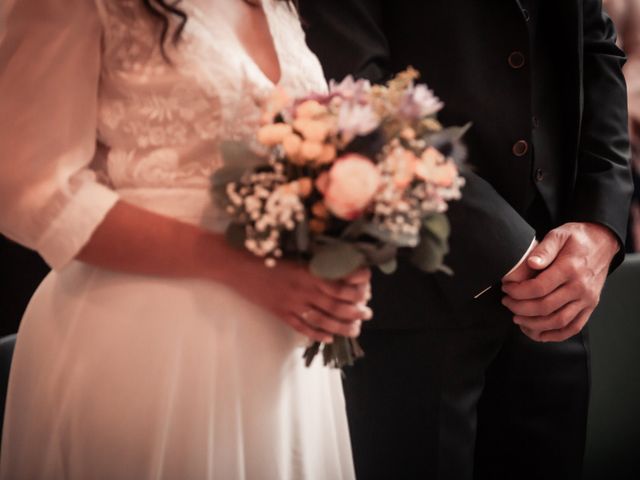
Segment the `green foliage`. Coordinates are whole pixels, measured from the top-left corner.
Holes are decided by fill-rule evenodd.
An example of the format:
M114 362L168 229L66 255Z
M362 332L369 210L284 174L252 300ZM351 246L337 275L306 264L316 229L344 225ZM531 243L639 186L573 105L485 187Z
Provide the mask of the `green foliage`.
M228 227L225 233L225 236L228 243L235 248L242 249L244 248L246 237L246 233L245 226L241 224L235 223L231 223Z
M394 258L385 263L379 264L378 267L384 274L391 274L395 273L398 267L398 263L396 258Z
M418 268L426 272L432 273L443 269L444 258L449 251L448 244L448 240L450 232L450 224L445 214L436 214L425 219L421 233L421 239L419 245L411 252L411 262Z
M362 233L375 238L384 243L391 244L397 247L414 247L416 244L416 239L415 235L391 232L375 223L367 223L362 226Z
M321 278L329 280L337 280L345 277L349 275L367 264L365 255L352 244L341 242L333 242L316 247L310 264L310 269L313 274Z
M253 151L246 142L232 141L225 141L220 145L220 149L224 164L221 168L217 169L211 178L211 192L214 200L219 208L225 208L228 204L226 188L229 183L240 181L246 173L252 171L258 166L267 164L266 159L262 157Z

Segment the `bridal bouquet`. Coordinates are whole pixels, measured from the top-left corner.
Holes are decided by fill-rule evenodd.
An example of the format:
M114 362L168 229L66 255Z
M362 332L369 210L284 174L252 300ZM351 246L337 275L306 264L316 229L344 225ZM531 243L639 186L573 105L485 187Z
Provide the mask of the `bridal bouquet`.
M221 146L226 166L216 172L212 180L214 196L224 207L232 219L227 231L228 241L265 259L266 266L274 266L280 258L298 259L309 263L312 274L328 279L338 280L363 267L377 267L385 273L394 272L400 254L425 272L448 271L442 261L448 250L449 225L445 213L449 201L460 198L463 179L459 174L459 166L466 154L461 139L466 129L457 127L444 128L435 117L443 105L425 85L415 83L418 73L410 68L383 86L373 86L367 81L348 77L340 83L331 82L328 93L292 99L279 90L265 105L261 128L250 142L226 142ZM322 351L325 364L341 368L364 354L355 340L337 336L332 344L315 343L306 350L304 357L308 365Z

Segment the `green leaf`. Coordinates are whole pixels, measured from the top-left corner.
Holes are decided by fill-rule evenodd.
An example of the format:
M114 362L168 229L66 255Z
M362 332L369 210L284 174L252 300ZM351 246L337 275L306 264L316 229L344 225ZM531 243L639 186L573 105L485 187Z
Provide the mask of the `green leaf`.
M253 151L247 142L237 141L225 141L220 144L220 150L225 166L233 166L248 169L266 163L264 157Z
M375 243L367 242L357 242L353 244L357 249L365 255L368 265L381 265L389 262L397 257L398 247L392 244Z
M345 239L354 240L356 239L365 233L365 227L369 223L365 220L361 218L349 224L344 230L341 235L341 238Z
M315 252L310 264L310 269L313 274L321 278L329 280L337 280L346 277L366 264L366 256L354 246L347 243L334 243L318 247Z
M444 242L447 241L450 234L450 224L448 218L445 214L441 213L439 214L435 214L428 217L423 220L423 229L428 231L437 238Z
M211 182L214 192L218 191L226 193L226 186L230 183L239 181L248 170L244 167L238 166L223 166L214 173L211 178Z
M300 252L308 252L310 245L310 237L308 223L304 221L300 222L296 225L295 233L296 249Z
M385 263L378 265L379 269L385 274L392 274L396 272L398 265L397 259L393 259Z
M221 187L223 192L228 183L240 181L243 175L261 165L267 165L267 160L251 150L248 144L244 142L232 141L226 141L221 144L220 149L223 159L224 165L215 172L212 176L212 184L214 192Z
M239 249L244 249L245 245L246 235L246 231L244 225L236 223L231 223L227 228L225 235L227 242L232 246Z
M398 247L416 247L416 239L415 235L399 233L394 233L387 230L374 223L367 223L362 226L363 233L371 236L387 244L392 244Z
M444 242L427 231L424 231L419 245L412 251L411 258L411 262L418 268L426 272L431 273L438 271L442 266L444 262L444 258L448 252L448 245L446 241Z

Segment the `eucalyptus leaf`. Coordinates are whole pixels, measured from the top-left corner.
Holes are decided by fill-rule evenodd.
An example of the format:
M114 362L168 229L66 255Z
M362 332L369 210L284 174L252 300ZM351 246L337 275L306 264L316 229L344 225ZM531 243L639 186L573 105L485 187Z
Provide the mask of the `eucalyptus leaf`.
M445 275L452 276L454 275L454 271L449 267L448 266L443 264L438 269L438 271L444 273Z
M411 252L411 262L418 268L426 272L431 273L438 271L442 266L444 262L444 258L448 252L448 247L447 242L444 242L427 231L424 231L419 245Z
M387 230L374 223L367 223L362 227L363 233L371 236L379 240L384 243L389 243L399 247L416 247L416 239L415 235L399 233L394 233Z
M398 248L393 244L389 244L365 242L357 242L353 245L366 256L368 266L369 265L379 265L387 263L396 258L398 253Z
M239 181L247 171L247 167L231 165L229 166L224 166L216 170L216 171L211 178L211 183L214 191L219 191L224 192L228 183Z
M365 228L368 222L361 218L349 224L344 230L341 235L341 238L354 240L358 238L365 233Z
M254 151L247 142L239 141L225 141L220 144L220 150L225 166L236 166L242 168L247 169L266 163L265 158Z
M296 226L295 233L296 249L300 252L308 252L310 244L309 227L307 222L299 222Z
M391 274L395 273L398 267L398 263L396 258L393 259L383 264L379 264L378 267L384 274Z
M426 143L426 146L431 146L439 150L448 156L450 153L453 144L459 142L466 133L471 127L471 122L461 127L449 127L437 132L425 136L423 139Z
M310 265L310 269L313 274L321 278L329 280L337 280L346 277L366 264L366 256L354 246L348 243L335 243L318 247L314 253Z
M236 223L231 223L227 228L225 235L227 242L232 246L239 249L243 249L245 245L246 235L246 231L244 225Z
M447 216L442 213L438 213L428 217L423 220L423 230L426 230L439 239L445 243L449 237L450 233L450 224Z

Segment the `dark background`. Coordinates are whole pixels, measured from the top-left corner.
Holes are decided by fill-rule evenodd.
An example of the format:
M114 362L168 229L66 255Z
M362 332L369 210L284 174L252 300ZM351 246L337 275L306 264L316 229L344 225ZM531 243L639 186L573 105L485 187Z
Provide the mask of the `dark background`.
M17 331L20 319L29 300L38 285L47 273L49 269L39 255L12 242L0 235L0 337Z

